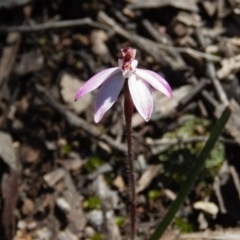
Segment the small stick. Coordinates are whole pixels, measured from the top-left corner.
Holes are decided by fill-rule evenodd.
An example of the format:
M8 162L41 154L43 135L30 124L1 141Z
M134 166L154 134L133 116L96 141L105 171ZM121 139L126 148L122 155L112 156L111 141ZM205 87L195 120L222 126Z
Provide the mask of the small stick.
M207 141L209 137L205 136L196 136L192 137L185 137L173 138L169 139L167 138L152 140L154 139L147 138L147 144L151 146L152 145L169 145L171 146L177 144L195 143L196 142L205 142ZM225 143L232 144L236 144L238 143L234 140L221 137L219 137L218 141Z
M223 103L226 107L229 103L229 102L226 94L220 82L216 77L215 72L215 67L212 62L207 62L207 74L212 81L213 84L215 88L219 98L222 104Z
M7 32L30 32L43 31L53 29L67 28L72 27L76 27L84 25L93 26L91 27L100 28L108 31L112 30L107 26L105 25L94 21L90 18L86 18L74 20L70 20L54 22L49 22L40 24L36 24L29 26L23 25L19 26L15 26L11 27L5 26L0 27L0 32L6 33Z
M164 36L160 36L162 35L155 29L153 25L148 19L144 19L142 22L143 25L149 33L157 42L162 43L166 43L168 41L169 44L169 41L172 41L168 39Z
M202 90L201 93L201 94L211 105L215 107L215 108L219 106L220 103L212 97L210 93L206 90ZM193 83L197 85L199 83L197 79L194 77L191 78L191 79Z
M206 59L208 60L206 64L206 69L207 75L211 80L214 87L219 98L219 99L223 105L227 106L229 103L227 96L219 80L219 79L216 78L216 74L215 67L213 63L210 59ZM196 30L196 35L199 42L202 48L205 49L207 45L206 41L201 31L199 29L197 32ZM217 105L216 107L218 107Z
M207 80L206 79L202 79L196 84L195 85L190 93L180 101L179 106L180 107L186 106L192 99L202 91L207 84Z
M156 61L162 65L166 62L168 66L169 65L172 66L173 64L174 59L170 59L168 63L165 57L158 53L161 51L164 51L172 53L172 52L185 53L196 56L200 58L206 59L212 61L218 62L222 59L220 57L216 56L203 52L198 51L190 48L184 47L176 47L159 43L156 42L127 31L113 19L108 16L105 12L101 11L100 11L98 15L99 19L105 23L109 26L110 26L112 31L124 37L135 44L141 49L148 53L154 57ZM178 61L181 66L182 67L186 66L185 65L181 57L179 57Z

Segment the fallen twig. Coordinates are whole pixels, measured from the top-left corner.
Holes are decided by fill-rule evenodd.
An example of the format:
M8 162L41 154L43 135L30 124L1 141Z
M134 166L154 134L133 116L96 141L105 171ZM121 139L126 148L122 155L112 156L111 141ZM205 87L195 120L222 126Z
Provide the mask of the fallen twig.
M221 59L220 57L205 53L190 48L176 47L175 47L155 42L146 38L140 36L136 34L132 33L129 32L124 29L105 13L101 11L99 13L99 18L108 25L112 27L113 31L114 31L118 34L126 38L135 44L141 49L145 51L154 57L155 60L162 65L167 64L171 66L176 69L179 68L186 68L186 66L183 60L180 55L176 56L176 52L182 52L202 58L213 61L219 62ZM160 52L163 51L162 53ZM164 54L165 51L165 56ZM167 57L166 55L167 52Z
M93 137L97 138L104 141L112 147L117 150L121 152L126 153L126 147L121 143L117 142L112 138L106 135L107 134L102 134L97 128L91 125L79 117L68 110L62 105L61 104L50 97L49 98L50 94L44 94L47 92L45 88L39 85L36 85L35 88L36 92L41 99L47 103L52 107L58 111L59 113L65 117L67 121L70 126L78 128L82 128L84 130Z
M217 108L218 107L220 103L214 98L212 96L207 90L202 90L201 93L204 98L213 106L215 107L213 108ZM199 83L196 77L193 76L191 79L193 83L197 85L198 83L199 85Z
M112 30L107 26L105 25L94 21L90 18L86 18L74 20L59 21L55 22L49 22L40 24L36 24L29 26L24 26L26 25L7 27L9 26L1 26L0 28L0 32L4 33L9 32L30 32L43 31L53 29L65 28L82 26L85 25L91 26L96 28L100 28L108 31Z
M177 107L183 108L181 107L188 105L186 104L190 103L190 101L204 89L207 84L207 80L206 79L202 79L197 83L199 84L195 84L195 85L191 92L190 91L188 95L187 95L179 102L179 106Z
M206 142L208 139L208 137L202 136L197 136L193 137L183 138L178 138L166 139L166 138L154 140L150 138L147 138L146 140L147 144L151 147L151 151L154 155L159 154L166 151L170 148L178 144L178 145L190 143L202 142ZM228 139L221 137L220 136L219 141L220 141L227 144L236 144L238 143L234 140Z
M213 85L215 88L219 98L222 104L226 105L225 106L229 104L229 102L226 94L220 82L216 77L215 68L213 64L214 63L208 62L207 65L207 74L210 78L212 81Z

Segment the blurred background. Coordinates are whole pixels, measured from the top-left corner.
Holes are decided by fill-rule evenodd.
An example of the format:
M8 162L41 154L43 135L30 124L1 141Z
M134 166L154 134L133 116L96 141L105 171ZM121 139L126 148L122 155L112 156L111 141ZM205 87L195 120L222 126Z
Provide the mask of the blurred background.
M204 169L162 239L170 240L183 239L239 239L240 202L239 157L240 131L239 81L240 73L240 0L130 0L126 1L98 0L79 1L75 0L0 0L0 216L0 239L7 240L74 240L129 239L128 186L125 163L126 153L125 128L122 107L122 94L97 126L93 120L93 112L95 91L74 102L75 95L80 86L100 70L116 66L121 54L120 49L129 46L137 49L138 66L158 73L167 79L173 90L174 98L170 99L154 91L154 111L151 119L147 124L135 111L133 118L138 203L137 208L137 235L139 240L148 239L162 219L176 197L194 162L201 151L216 121L225 106L230 105L233 112L224 132L208 158Z

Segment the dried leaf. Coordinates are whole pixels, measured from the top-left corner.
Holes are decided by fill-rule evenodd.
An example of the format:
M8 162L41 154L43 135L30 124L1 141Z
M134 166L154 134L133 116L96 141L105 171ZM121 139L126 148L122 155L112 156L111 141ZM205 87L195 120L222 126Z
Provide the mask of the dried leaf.
M36 235L38 240L51 240L53 239L53 235L51 231L51 230L46 227L44 227L42 228L37 230Z
M24 215L28 215L32 213L34 209L34 203L31 199L28 198L24 199L24 200L22 208L22 212Z
M81 103L76 103L74 100L74 98L78 89L84 84L84 82L69 74L65 73L64 73L61 78L60 82L61 88L61 94L64 100L68 105L71 109L73 109L76 113L80 113L87 109L91 103L92 101L92 96L91 94L87 94L81 98Z
M137 192L140 192L147 188L155 177L157 176L162 168L162 165L158 164L159 165L149 165L148 167L139 180L137 186Z
M63 178L65 174L65 170L60 168L58 169L57 169L49 173L44 175L43 177L44 181L48 184L49 187L52 187Z
M201 210L214 216L216 216L219 210L216 204L212 202L198 201L194 203L193 206L196 209Z
M230 101L230 105L232 112L232 113L229 120L226 125L226 129L230 135L234 138L237 143L240 144L240 107L238 103L234 100L233 99ZM220 116L221 112L222 112L222 108L220 106L217 110L216 108L216 112L215 114L217 117Z
M44 62L44 58L41 52L35 51L30 51L32 52L27 52L22 55L20 61L17 65L15 69L15 72L20 75L29 74L27 73L35 72L39 71L43 66Z
M92 50L95 54L100 56L104 56L109 54L109 51L107 45L106 46L105 42L108 38L108 36L105 31L101 30L96 30L92 31L90 36L90 40L92 44Z
M19 165L17 162L17 161L14 150L12 146L12 140L10 135L6 133L2 132L0 132L0 156L5 163L9 166L9 168L16 172L18 172L20 169Z
M221 62L222 68L217 71L217 76L219 79L223 79L229 77L230 74L238 72L240 68L240 55L238 55L228 59L223 59Z
M67 229L68 230L63 231L65 232L62 231L59 233L58 238L60 240L77 240L80 238L76 237L78 236L72 233Z
M119 191L125 191L126 190L126 186L122 177L123 176L118 175L114 180L113 182L114 186L116 186L117 187Z
M196 12L198 12L197 1L195 0L177 0L179 1L171 0L147 0L149 1L141 0L131 0L131 5L130 3L127 7L131 9L150 8L159 8L163 7L170 6L184 10Z
M69 211L67 215L68 221L68 228L73 234L77 234L77 235L81 233L85 227L86 223L86 220L82 209L80 200L79 195L74 184L70 174L66 171L65 172L64 183L65 187L64 192L63 190L62 196L70 207Z
M33 1L31 0L0 0L0 8L11 8L20 6L28 3L29 2Z
M200 1L200 2L205 10L207 12L208 16L212 17L215 13L217 9L217 2L213 1Z

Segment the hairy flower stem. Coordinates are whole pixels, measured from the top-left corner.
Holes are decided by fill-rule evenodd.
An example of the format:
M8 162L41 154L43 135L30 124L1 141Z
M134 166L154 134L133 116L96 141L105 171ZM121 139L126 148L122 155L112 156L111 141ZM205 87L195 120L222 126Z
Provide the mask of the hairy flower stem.
M124 87L125 98L124 105L124 112L126 124L127 148L128 146L127 159L126 163L128 171L129 187L130 208L130 214L131 240L133 240L135 235L136 227L136 185L135 176L134 159L133 146L132 125L132 118L134 105L133 104L128 85L128 81L126 79Z

